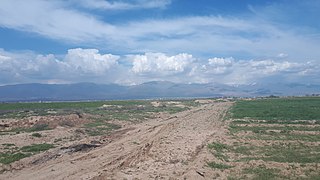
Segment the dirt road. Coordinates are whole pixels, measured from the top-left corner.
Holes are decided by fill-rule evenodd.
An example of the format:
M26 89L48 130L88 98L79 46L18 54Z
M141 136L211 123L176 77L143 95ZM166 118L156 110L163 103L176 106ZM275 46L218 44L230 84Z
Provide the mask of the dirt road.
M200 178L210 179L214 176L213 172L206 164L212 155L205 146L210 142L216 139L223 140L226 129L222 119L226 111L232 104L228 102L216 102L197 107L187 111L175 114L167 118L160 118L149 120L143 123L128 126L114 133L105 144L86 152L61 153L61 150L54 150L38 156L34 158L50 157L40 163L26 163L20 168L0 175L0 179L102 179L202 179Z

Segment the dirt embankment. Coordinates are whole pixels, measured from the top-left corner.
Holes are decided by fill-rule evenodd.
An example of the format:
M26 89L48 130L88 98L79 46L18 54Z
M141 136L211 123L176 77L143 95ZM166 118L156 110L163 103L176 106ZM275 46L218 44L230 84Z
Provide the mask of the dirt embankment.
M61 150L53 150L46 153L54 157L40 163L32 163L38 158L44 158L44 154L24 160L22 168L1 174L0 179L136 179L158 179L162 178L169 179L197 179L202 178L209 179L213 177L213 172L210 168L206 166L206 162L210 161L212 154L207 150L206 145L215 138L223 141L226 129L222 119L226 111L232 104L228 102L214 103L206 104L188 111L182 112L165 119L161 118L153 119L139 124L131 125L117 131L112 135L108 136L108 142L90 150L71 153L62 153ZM54 154L60 154L55 157Z

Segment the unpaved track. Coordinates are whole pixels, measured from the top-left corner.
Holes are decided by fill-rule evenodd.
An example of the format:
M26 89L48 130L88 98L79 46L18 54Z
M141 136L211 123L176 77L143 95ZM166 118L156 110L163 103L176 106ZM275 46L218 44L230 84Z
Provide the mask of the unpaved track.
M207 151L206 144L215 139L222 139L225 133L223 128L224 124L221 120L227 110L232 104L228 102L218 102L200 106L191 110L179 113L167 119L155 119L139 124L128 127L129 129L109 143L88 152L82 152L70 154L65 154L55 159L49 160L41 164L35 165L30 165L24 168L0 175L0 179L93 179L162 179L199 179L203 178L208 179L212 179L212 173L206 164L211 154Z

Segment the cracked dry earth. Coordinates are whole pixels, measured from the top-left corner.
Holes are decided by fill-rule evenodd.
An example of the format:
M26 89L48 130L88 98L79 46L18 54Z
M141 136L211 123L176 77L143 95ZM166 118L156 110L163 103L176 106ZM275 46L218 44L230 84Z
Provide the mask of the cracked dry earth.
M226 112L233 103L227 102L215 102L213 103L205 104L187 111L182 112L175 114L168 118L160 118L152 119L142 123L128 126L115 132L114 139L110 142L86 152L78 152L70 154L65 154L37 164L27 163L22 167L0 175L0 179L105 179L204 179L212 179L214 176L214 171L205 164L212 159L212 155L207 149L206 145L214 140L223 140L227 130L226 126L222 120Z

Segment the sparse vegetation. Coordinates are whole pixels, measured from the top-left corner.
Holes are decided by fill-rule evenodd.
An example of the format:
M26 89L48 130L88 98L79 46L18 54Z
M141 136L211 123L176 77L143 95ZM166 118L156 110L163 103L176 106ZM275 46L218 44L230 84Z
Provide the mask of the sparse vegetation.
M267 168L264 166L260 166L258 167L252 168L248 168L244 169L243 173L246 174L253 174L253 175L252 179L257 180L266 180L275 179L277 177L280 170L271 168Z
M177 101L163 100L159 101L137 100L130 101L103 101L81 102L59 102L37 103L0 103L0 119L8 119L10 118L23 121L26 123L4 124L5 128L0 131L0 135L8 135L13 136L25 133L31 133L30 136L36 138L44 137L40 131L52 130L57 126L61 126L66 128L77 127L74 134L68 137L62 138L60 137L53 140L53 143L57 143L67 141L73 141L78 140L85 135L93 136L106 135L110 134L112 130L121 128L120 125L112 123L112 120L130 121L131 122L137 123L153 117L158 113L162 112L170 114L186 110L199 105L199 103L192 100L181 100ZM48 150L60 144L52 144L48 143L36 144L32 144L18 148L15 144L5 143L0 147L0 163L4 164L8 164L21 159ZM73 121L67 118L65 119L57 119L59 122L51 122L42 117L50 115L55 117L76 114L78 119L83 119L83 121ZM33 118L36 116L40 116L40 118ZM154 102L160 105L153 105ZM136 144L140 143L134 142Z
M6 151L0 152L0 163L5 164L9 164L13 162L17 161L26 157L28 157L36 153L42 152L54 147L55 146L51 144L47 144L43 143L45 144L35 144L28 146L24 146L20 148L17 147L13 144L1 144L6 147Z
M14 128L8 131L1 131L4 132L16 132L16 134L18 134L22 132L30 132L43 131L52 129L50 128L49 128L48 124L36 124L31 127L29 128Z
M211 149L215 149L216 151L221 152L226 149L229 149L229 146L225 144L214 142L210 144L208 144L208 148Z
M257 167L245 166L240 173L230 174L229 179L282 179L288 177L283 175L285 171L290 171L290 178L296 179L305 179L303 177L308 177L306 179L318 179L320 176L317 172L317 166L313 165L320 163L320 150L318 144L320 141L320 98L275 98L246 101L245 100L236 102L229 112L229 132L230 137L235 142L231 145L227 144L215 143L208 144L208 147L216 158L225 162L231 161L234 163L248 163L256 161L260 162ZM291 167L281 169L271 168L273 163L286 163ZM301 174L299 178L296 174L296 167L307 169ZM297 164L297 167L290 166L293 163ZM220 157L229 157L227 159Z
M39 138L43 136L39 133L33 133L31 136Z
M55 145L49 144L44 143L42 144L33 144L29 146L25 146L21 147L21 149L20 150L24 152L35 152L35 153L48 150L55 147L53 146Z
M258 124L251 123L251 126L240 126L232 124L229 126L231 132L246 131L251 131L260 132L260 131L264 132L272 130L275 131L288 131L286 132L293 131L320 131L320 126L311 126L313 127L307 126L269 126L262 126L261 124L257 123Z
M223 164L214 162L210 162L206 164L208 165L208 166L212 168L219 169L228 169L234 167L226 164Z
M84 124L85 130L86 133L91 136L105 135L109 133L112 130L121 128L121 126L116 124L109 123L106 121L101 120L97 120L95 121L90 123Z
M320 161L319 147L320 135L320 116L318 115L320 98L269 98L269 99L238 101L228 113L228 119L220 122L227 132L224 137L215 139L212 143L207 145L207 150L212 154L212 158L205 165L209 171L214 171L220 173L228 172L228 179L283 179L288 173L292 179L317 179L320 175L317 168ZM55 136L44 144L31 144L21 147L20 143L13 144L3 143L0 147L0 163L9 164L15 161L47 150L55 147L60 148L67 142L80 140L84 137L90 139L90 143L98 147L102 144L113 140L104 138L88 136L101 136L112 137L122 130L112 134L113 130L121 128L120 124L125 127L129 125L138 123L154 117L164 117L170 121L176 117L168 114L182 111L200 105L191 99L183 101L122 101L78 102L66 103L71 106L66 109L65 104L53 103L53 106L45 105L36 109L31 109L32 105L28 107L26 105L15 111L0 110L0 118L7 117L6 113L12 115L16 112L17 117L37 116L53 113L57 122L53 123L42 117L31 117L20 120L31 119L29 123L21 123L16 126L11 126L5 119L1 134L19 137L18 133L27 134L30 140L38 142L48 138L41 138L45 133L45 137L50 136L56 126L63 126L56 130L63 131L68 129L68 133ZM139 139L130 139L129 145L147 150L151 145ZM172 143L166 139L162 145L166 145ZM181 161L173 159L172 164ZM152 131L153 124L148 131ZM220 113L218 117L224 118ZM140 132L140 128L134 131ZM303 112L297 109L304 109ZM204 174L199 171L199 175ZM52 130L47 132L40 131ZM306 115L302 113L311 113Z
M151 101L143 100L132 100L130 101L103 101L81 102L59 102L37 103L0 103L0 118L22 118L32 116L42 116L51 115L50 111L51 112L55 112L55 115L77 114L86 113L97 115L101 115L105 118L112 118L122 120L126 120L144 117L150 117L150 113L161 112L176 113L187 109L190 107L198 106L200 104L192 100L180 100L179 103L186 107L180 107L173 104L168 104L169 101L159 101L164 105L157 107L152 106Z
M207 147L212 150L212 149L214 150L213 153L215 156L217 158L224 161L228 161L228 157L223 153L228 150L229 150L230 147L227 145L220 143L214 142L210 144L209 143Z
M28 132L40 131L49 130L50 129L48 125L49 124L35 124L34 126L29 129L25 130Z
M17 153L0 153L0 163L5 164L9 164L13 162L29 156L31 155L29 154L27 154L19 152Z

